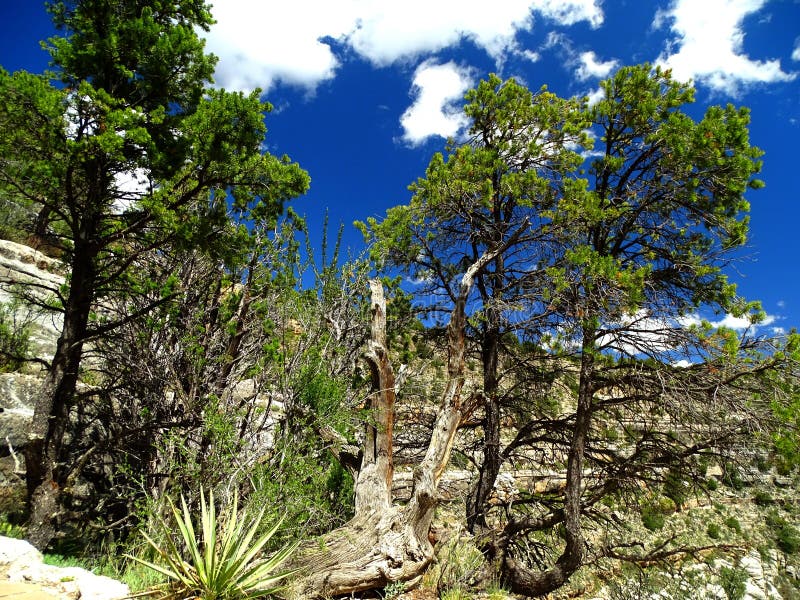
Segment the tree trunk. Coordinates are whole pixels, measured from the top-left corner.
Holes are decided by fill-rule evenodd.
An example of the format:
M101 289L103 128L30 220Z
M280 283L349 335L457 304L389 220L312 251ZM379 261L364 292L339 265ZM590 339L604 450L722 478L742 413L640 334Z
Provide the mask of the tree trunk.
M385 333L385 303L381 283L370 281L372 296L372 331L365 357L370 365L373 379L372 416L375 426L368 426L361 470L355 482L356 514L347 524L309 543L297 555L289 567L300 569L298 591L303 598L320 598L385 587L389 582L418 580L433 559L434 551L428 536L435 509L438 503L437 486L447 465L459 425L475 408L475 398L462 399L465 362L466 302L476 276L503 247L484 253L464 274L448 328L448 378L426 453L420 464L414 469L412 497L405 506L392 505L391 491L394 394L394 376L388 358Z
M514 593L532 597L542 596L563 586L574 572L582 565L586 549L581 525L582 501L582 479L586 440L591 423L593 395L592 373L594 366L594 330L584 329L578 394L574 428L568 456L563 511L563 521L565 529L565 546L561 555L553 566L545 570L535 570L517 561L502 548L504 575ZM505 544L511 536L506 535Z
M506 269L504 256L501 251L492 260L494 271L478 279L478 288L482 296L485 309L485 325L481 343L481 354L483 370L483 403L484 407L483 430L483 459L478 469L478 478L466 501L466 520L468 532L474 533L487 528L486 517L488 502L493 491L502 463L500 447L501 419L501 410L499 394L499 360L502 316L500 306L503 300L503 283ZM499 177L496 173L493 181L494 197L493 216L494 222L493 243L497 246L502 245L503 235L508 229L508 222L513 211L513 205L509 205L504 211ZM482 281L488 281L488 286Z
M500 447L501 413L498 394L499 327L493 327L485 335L482 346L483 376L483 402L484 408L483 431L484 435L483 450L483 459L479 469L477 481L467 500L467 529L473 533L487 527L486 516L488 505L502 462ZM490 308L489 313L496 312Z
M69 413L77 383L82 352L96 281L94 258L86 246L76 246L71 266L70 292L65 304L63 329L58 341L55 354L36 400L30 432L25 450L27 499L29 513L28 520L28 540L42 551L50 542L56 533L61 493L69 473L68 465L63 464L62 443L69 421Z

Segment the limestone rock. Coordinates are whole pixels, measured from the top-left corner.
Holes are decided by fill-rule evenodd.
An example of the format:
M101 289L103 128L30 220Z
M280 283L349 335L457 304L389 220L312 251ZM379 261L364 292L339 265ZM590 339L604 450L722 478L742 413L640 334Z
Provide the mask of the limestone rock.
M6 240L0 240L0 303L10 303L14 297L13 290L15 286L24 286L26 293L30 293L41 300L53 296L65 282L63 262L51 258L32 248ZM57 339L61 331L62 325L61 315L39 312L31 310L18 317L31 325L31 340L34 353L37 357L46 359L52 357Z
M10 444L17 452L27 441L27 434L33 414L35 396L41 384L41 379L37 377L20 373L1 373L0 378L0 421L0 444L6 447Z
M26 583L35 584L45 591L54 594L60 598L88 600L115 600L128 597L130 593L128 586L105 576L100 576L78 567L58 567L44 564L40 553L26 541L0 537L0 581L12 583Z
M42 562L42 554L26 541L10 538L0 536L0 574L6 575L11 570L25 568L30 565Z

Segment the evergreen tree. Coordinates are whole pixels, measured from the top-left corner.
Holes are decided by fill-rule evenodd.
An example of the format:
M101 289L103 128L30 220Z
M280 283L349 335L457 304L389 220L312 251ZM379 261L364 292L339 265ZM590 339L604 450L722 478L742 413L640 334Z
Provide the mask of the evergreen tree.
M468 504L467 522L480 537L485 553L496 561L514 592L535 596L558 589L587 560L590 544L583 530L602 516L600 499L638 497L643 486L690 481L700 455L724 452L756 425L772 419L771 407L758 395L771 387L766 375L785 358L777 342L714 327L697 316L702 311L732 313L757 323L763 314L757 304L741 300L723 270L747 237L747 190L759 188L760 151L748 143L748 109L712 106L698 121L685 112L695 91L658 68L643 65L621 69L603 84L604 98L592 108L542 92L534 96L512 80L489 79L467 94L466 112L473 120L470 140L432 158L425 178L413 184L411 204L390 209L385 220L363 226L378 259L417 278L426 297L435 292L446 307L457 305L457 282L483 250L494 249L493 258L475 273L475 287L464 306L471 312L463 327L471 334L483 371L482 458ZM565 486L555 491L523 491L486 519L497 499L491 497L500 467L542 469L541 461L564 466ZM543 548L540 535L558 532L555 551ZM589 135L596 140L597 150L584 156L577 154ZM617 556L612 539L591 551ZM626 437L623 444L613 443L601 434L609 429ZM503 439L499 426L504 414L513 425Z
M49 305L63 314L63 329L36 403L29 443L25 449L29 510L29 539L43 549L53 537L59 517L59 495L67 483L71 466L62 462L64 437L71 410L81 401L76 389L86 343L154 306L139 306L139 314L103 314L103 299L130 291L128 285L139 258L169 241L209 251L221 251L232 238L216 234L227 225L229 204L254 211L262 220L281 213L285 201L306 191L308 175L287 159L261 153L266 130L262 115L271 107L259 100L259 90L247 95L210 88L215 59L205 53L197 29L207 29L213 22L207 5L199 0L150 1L140 0L79 0L50 3L49 9L62 35L48 41L53 72L42 75L0 72L0 188L21 195L38 207L40 233L45 231L70 268L68 282ZM153 304L163 303L171 296L167 285Z

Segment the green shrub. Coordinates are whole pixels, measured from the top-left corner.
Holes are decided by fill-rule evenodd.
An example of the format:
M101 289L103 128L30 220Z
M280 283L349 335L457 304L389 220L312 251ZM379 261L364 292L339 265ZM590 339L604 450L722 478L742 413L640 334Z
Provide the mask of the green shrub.
M406 586L405 582L397 581L398 582L393 582L385 586L383 590L383 598L386 600L392 600L398 597L404 593Z
M767 491L759 490L754 494L753 499L754 503L759 506L764 507L772 505L774 501L771 495Z
M800 532L790 524L786 523L783 527L779 528L776 533L776 542L779 549L785 553L792 555L797 553L800 548Z
M745 487L745 483L737 466L732 463L727 463L724 467L722 479L723 484L737 491L741 490Z
M683 505L687 499L690 487L684 476L677 470L671 469L667 475L663 487L663 492L665 496L673 501L677 510Z
M712 477L708 478L706 482L706 486L709 491L715 491L719 488L719 484L716 478Z
M19 243L25 244L35 215L31 208L22 203L13 201L3 196L0 200L0 238Z
M800 532L792 525L774 511L765 517L765 521L767 525L773 532L776 545L783 552L790 555L795 554L800 550Z
M19 539L25 539L26 531L24 527L18 524L9 521L7 516L2 516L0 519L0 536Z
M167 577L170 581L158 590L171 597L200 597L206 600L229 600L260 597L272 594L281 589L277 584L291 573L274 573L296 549L297 543L285 547L266 560L256 560L281 523L280 520L263 534L256 538L264 517L265 507L249 522L240 516L237 496L218 518L212 492L207 503L201 489L200 510L200 541L196 535L193 520L184 497L181 496L181 511L170 501L173 522L159 521L165 543L163 547L146 534L142 534L161 559L159 564L129 555L128 557ZM178 539L172 534L175 527L179 533Z
M713 522L708 524L706 531L708 537L715 540L719 539L721 531L719 524Z
M0 303L0 372L10 372L18 370L27 360L31 356L30 323L23 315L24 309L18 299L8 303Z
M741 526L738 520L734 517L728 517L725 521L725 525L730 529L738 534L742 533L741 532Z
M605 439L610 442L616 442L619 438L619 434L618 430L614 427L607 427L603 430L602 434Z
M651 504L649 504L642 507L641 512L641 519L644 527L651 531L657 531L663 528L665 521L665 517L658 507Z
M722 567L720 575L720 584L724 591L728 600L743 600L746 590L746 583L749 577L747 571L737 568Z
M761 454L754 459L754 463L756 467L760 473L767 473L771 470L772 466L766 455Z

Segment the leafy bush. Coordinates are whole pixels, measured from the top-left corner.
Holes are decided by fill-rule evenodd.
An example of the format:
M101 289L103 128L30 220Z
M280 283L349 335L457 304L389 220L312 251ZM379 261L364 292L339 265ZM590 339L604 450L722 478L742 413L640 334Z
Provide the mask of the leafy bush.
M10 200L6 197L0 198L0 238L20 243L25 243L35 215L30 208L21 203Z
M724 591L728 600L743 600L746 589L746 583L748 579L748 574L745 570L737 568L723 567L720 574L720 584Z
M746 485L737 466L732 463L728 463L724 466L724 470L722 478L722 483L727 486L737 491L742 490Z
M393 582L385 586L383 590L383 598L386 600L392 600L398 597L404 593L406 586L405 582L397 581L398 582Z
M754 494L753 499L754 503L759 506L764 507L772 505L774 501L771 495L767 492L763 490L759 490Z
M715 540L719 539L721 531L719 524L713 522L708 524L706 531L708 537Z
M24 539L26 533L25 528L17 524L9 522L5 517L0 517L0 535L6 537L18 539Z
M773 530L777 547L783 552L790 555L797 553L800 548L800 533L796 528L775 512L772 512L765 517L766 525Z
M728 517L725 521L725 525L730 529L738 534L741 533L741 526L739 520L734 517Z
M26 318L22 316L23 309L19 301L15 300L10 303L0 303L0 372L11 372L19 369L29 357L31 352L30 325Z
M651 531L656 531L662 529L665 523L665 512L669 512L666 506L662 506L662 504L657 498L652 498L641 506L641 519L644 527Z
M680 509L687 499L690 487L688 483L679 471L672 469L667 474L663 487L663 492L665 496L673 501L677 509Z
M158 555L162 565L129 555L132 559L167 577L171 581L159 587L164 596L181 598L195 596L208 600L219 600L263 597L281 589L277 584L292 573L274 573L296 549L297 543L285 547L266 560L254 560L278 529L280 521L259 537L255 538L264 518L265 507L249 524L239 515L237 495L227 510L217 516L213 494L209 494L208 503L201 490L200 513L202 541L198 542L193 523L185 498L181 496L181 511L170 501L173 523L180 535L177 541L173 535L170 523L163 519L159 521L165 541L163 548L145 533L142 534Z

